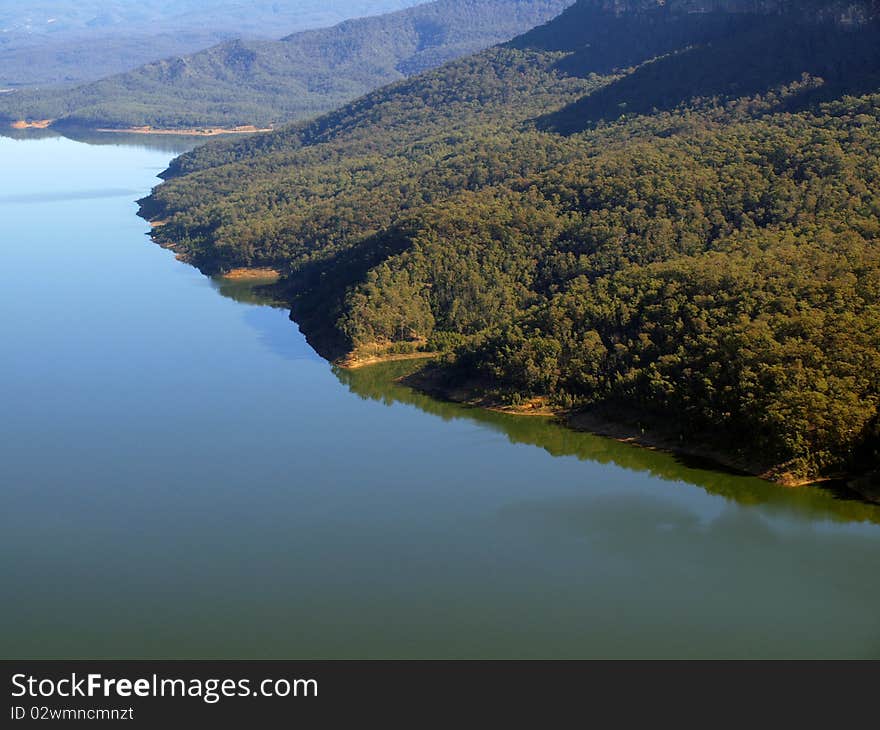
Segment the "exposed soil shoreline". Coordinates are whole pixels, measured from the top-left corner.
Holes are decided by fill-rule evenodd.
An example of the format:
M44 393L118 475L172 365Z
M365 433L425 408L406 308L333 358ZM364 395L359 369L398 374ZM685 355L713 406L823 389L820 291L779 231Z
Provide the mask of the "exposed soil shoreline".
M251 280L265 282L271 280L276 281L282 276L278 270L266 267L248 268L235 268L225 273L219 274L217 278L240 281L246 281Z
M677 434L658 426L644 427L631 423L626 419L617 419L605 412L569 411L551 406L545 399L534 398L515 406L507 405L487 395L489 384L473 380L452 385L440 369L429 365L399 379L400 383L434 398L518 416L539 416L553 418L573 430L587 432L645 448L699 459L722 468L757 477L781 486L793 488L842 480L836 479L804 479L746 457L728 453L711 443L689 442L683 443ZM880 488L875 492L867 488L859 488L860 483L869 484L864 478L846 482L847 487L867 501L880 502ZM380 362L382 358L374 358L374 362Z
M101 133L135 134L150 135L185 136L210 137L214 136L240 134L249 134L272 131L272 127L262 128L251 125L244 125L229 127L179 128L160 128L144 125L139 126L119 128L109 127L102 127L92 128L85 125L81 128ZM52 119L42 120L17 120L9 123L10 128L18 130L33 129L46 129L51 128L60 120Z
M10 128L20 130L29 129L48 129L55 120L49 119L44 120L37 120L29 121L21 120L10 123Z
M175 129L156 128L149 126L143 126L123 128L95 128L94 131L102 133L113 133L155 135L190 136L207 137L234 134L248 134L272 131L272 127L262 129L252 125L243 125L234 127L187 128Z
M436 357L440 354L436 352L416 352L412 353L405 353L377 355L358 356L352 353L342 359L335 362L334 364L342 368L352 370L386 362L414 360L429 360Z
M321 351L300 323L300 328L310 345L336 366L352 370L386 362L423 360L428 362L414 372L398 379L401 384L435 398L512 415L553 418L573 430L587 432L645 448L699 459L717 467L757 477L784 487L796 487L833 483L843 484L851 493L868 502L880 503L880 472L869 475L843 475L825 479L806 479L786 472L778 465L760 463L747 456L732 454L715 444L690 441L684 444L677 434L658 425L646 427L604 412L567 411L553 406L544 399L533 398L514 406L489 397L493 384L476 380L455 384L429 362L442 353L433 352L389 353L349 352L338 358ZM239 269L226 273L226 278L259 278L252 269ZM150 225L162 225L165 221L157 220ZM166 248L173 248L173 244L159 244ZM187 261L179 253L178 260Z

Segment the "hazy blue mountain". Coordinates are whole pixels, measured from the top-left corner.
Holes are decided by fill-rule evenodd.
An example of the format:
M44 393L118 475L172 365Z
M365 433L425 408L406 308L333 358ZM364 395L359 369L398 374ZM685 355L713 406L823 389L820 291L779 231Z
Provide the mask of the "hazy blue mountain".
M322 113L378 87L508 39L552 18L570 4L571 0L439 0L393 13L347 21L334 27L291 34L279 41L233 40L195 54L153 62L135 70L72 89L20 92L0 96L0 119L54 119L60 124L95 127L126 127L147 125L166 128L249 125L266 126Z
M0 5L0 88L82 83L134 68L149 61L196 51L230 38L278 38L293 31L328 26L346 19L396 10L417 4L420 0L300 0L284 2L273 0L112 0L1 0Z

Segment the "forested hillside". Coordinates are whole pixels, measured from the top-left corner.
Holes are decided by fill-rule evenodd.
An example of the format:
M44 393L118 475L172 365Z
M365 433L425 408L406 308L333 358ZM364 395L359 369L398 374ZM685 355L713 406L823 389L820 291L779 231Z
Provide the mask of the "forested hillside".
M573 0L437 0L393 13L348 21L334 27L294 34L279 41L231 41L190 56L170 58L78 88L0 95L0 118L11 120L54 119L57 126L190 128L253 125L264 127L324 113L373 89L508 39L560 13Z
M174 161L164 184L142 203L144 216L164 222L154 237L206 271L260 265L283 271L295 318L317 348L329 357L424 349L446 353L444 366L432 376L510 404L538 400L572 412L588 411L690 439L708 439L756 471L789 480L871 472L880 466L880 33L876 2L687 2L581 0L558 19L509 43L384 88L317 120L249 139L207 145Z

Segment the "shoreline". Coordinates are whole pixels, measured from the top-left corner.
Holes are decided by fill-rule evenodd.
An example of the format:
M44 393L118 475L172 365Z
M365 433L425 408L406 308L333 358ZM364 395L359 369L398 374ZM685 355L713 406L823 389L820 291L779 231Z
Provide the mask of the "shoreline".
M794 488L841 483L850 494L868 503L880 504L880 473L873 476L854 474L806 479L781 471L779 465L761 464L744 456L727 453L713 444L691 442L685 447L677 436L658 427L646 428L595 412L573 412L552 406L543 398L533 398L517 406L502 403L487 396L492 384L473 381L457 386L440 377L437 367L432 368L430 361L443 353L429 352L358 354L353 350L335 358L319 351L313 341L291 314L291 320L299 326L311 346L334 366L350 370L391 362L425 360L425 364L411 373L396 379L402 385L439 400L516 416L554 418L570 430L585 432L643 448L701 460L718 470L725 470L755 477L784 488ZM173 249L173 245L159 243L160 247ZM165 220L156 220L157 225L165 224ZM188 263L179 253L178 260Z
M9 124L10 128L18 130L33 129L48 129L55 120L51 119L45 119L43 120L36 120L30 121L22 120L14 121Z
M352 353L332 363L338 367L348 370L356 370L361 368L389 362L425 360L430 360L435 358L442 353L434 352L412 352L414 353L382 354L363 356L357 356Z
M684 446L677 436L656 427L640 427L598 412L571 411L551 406L543 398L533 398L518 406L505 405L485 395L486 389L476 382L453 385L441 378L438 370L428 365L396 380L401 384L437 399L521 417L543 417L557 420L561 425L574 431L585 432L642 448L702 460L713 467L755 477L784 488L798 488L808 486L820 486L840 481L852 493L867 502L880 503L880 494L857 486L865 478L845 477L840 479L828 478L798 478L784 472L774 473L774 467L728 453L709 443L690 443ZM375 357L375 363L385 361Z
M231 270L227 272L216 275L216 278L233 281L237 281L274 282L281 278L281 273L276 269L265 267L256 267L252 268L240 267Z
M243 125L230 127L183 128L179 129L157 128L145 125L136 127L120 128L94 128L93 131L101 133L137 134L148 135L191 136L206 137L236 134L249 134L274 131L271 127L261 128L251 125Z
M238 134L250 134L273 131L272 127L263 128L252 125L240 125L232 127L196 127L175 129L171 128L157 128L147 125L136 126L123 128L117 127L91 127L87 125L76 125L76 128L97 133L154 135L208 137ZM9 122L9 127L16 130L37 129L47 129L54 128L56 123L64 120L52 119L44 119L42 120L17 120Z

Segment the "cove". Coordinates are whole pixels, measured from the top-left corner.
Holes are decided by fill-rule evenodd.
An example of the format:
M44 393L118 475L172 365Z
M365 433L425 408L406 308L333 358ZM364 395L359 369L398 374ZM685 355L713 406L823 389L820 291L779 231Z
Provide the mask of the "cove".
M819 488L789 489L564 428L542 418L521 418L434 401L394 382L411 363L391 363L355 371L335 370L311 350L284 309L268 306L249 282L214 282L150 242L134 201L147 193L180 146L172 139L69 139L46 134L0 139L0 254L6 279L0 292L0 398L4 407L0 430L0 573L5 599L0 605L0 657L9 658L293 658L880 657L880 508Z

